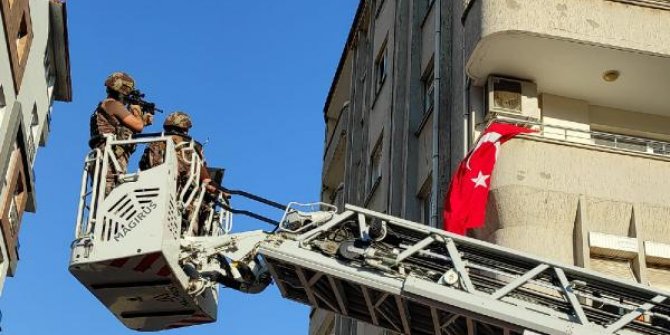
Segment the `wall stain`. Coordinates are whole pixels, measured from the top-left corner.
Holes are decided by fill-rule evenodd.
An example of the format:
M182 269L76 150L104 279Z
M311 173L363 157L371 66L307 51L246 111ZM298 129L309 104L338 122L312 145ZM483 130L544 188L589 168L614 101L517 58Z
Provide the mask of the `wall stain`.
M521 6L517 1L513 0L507 0L507 5L510 9L517 10L521 8Z
M596 21L589 19L586 20L589 25L593 28L596 29L600 27L600 23L599 25Z
M522 170L518 170L517 173L516 179L519 181L521 181L525 180L526 176L526 172Z
M564 17L563 18L567 17L567 13L565 12L569 9L568 8L566 4L558 4L556 7L556 8L560 13L560 17Z
M551 177L552 177L550 173L548 173L542 172L541 174L540 172L540 177L544 179L551 179Z

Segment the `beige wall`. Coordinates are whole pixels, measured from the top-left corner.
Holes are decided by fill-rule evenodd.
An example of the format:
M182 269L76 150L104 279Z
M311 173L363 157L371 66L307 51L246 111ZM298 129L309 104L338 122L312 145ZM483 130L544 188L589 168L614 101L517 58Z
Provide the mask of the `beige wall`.
M588 101L553 95L545 92L541 97L542 122L545 126L546 136L552 138L564 138L566 133L562 128L575 129L580 131L567 131L568 136L575 141L580 137L588 138L588 134L584 133L592 130L630 136L635 136L663 141L670 141L670 117L644 113L639 111L630 111L600 106L590 105ZM558 126L553 128L550 126Z
M6 107L0 110L0 143L16 143L16 137L7 130L11 122L15 126L20 119L22 135L25 142L25 147L20 148L22 160L27 161L16 163L21 167L25 166L24 176L28 179L23 183L29 194L25 211L35 211L32 166L35 162L36 149L44 139L49 130L47 121L53 102L52 96L54 82L49 82L45 66L45 56L50 49L49 40L51 29L50 1L38 0L31 0L24 3L29 4L31 41L25 61L20 65L26 69L22 72L20 90L16 92L12 78L12 70L5 32L0 32L0 85L4 94ZM0 293L9 269L13 272L19 259L11 248L12 243L3 237L0 244L2 259L0 266ZM7 166L0 166L0 196L12 187L3 187L2 180L5 176ZM8 156L10 152L0 152L0 157ZM4 236L8 238L18 238L18 230L12 237ZM13 256L11 265L8 254ZM6 208L6 204L0 204L0 208ZM63 46L63 50L67 53L67 46ZM0 26L6 27L4 20ZM10 180L10 186L16 184ZM0 15L0 21L5 19ZM32 115L35 110L36 118ZM24 158L23 153L29 156ZM67 59L62 61L67 64ZM65 77L70 77L68 72ZM70 90L69 86L66 91Z
M566 263L581 263L580 258L586 257L587 268L589 253L583 254L581 239L588 238L590 232L603 233L646 241L670 244L670 191L670 160L597 150L593 147L548 142L544 139L516 138L504 144L492 177L486 227L476 232L476 236L488 241ZM640 251L642 260L645 252Z
M532 1L514 0L475 0L481 4L481 23L477 28L480 32L471 31L470 34L479 35L483 38L496 34L508 32L521 32L533 35L546 35L616 48L635 50L642 52L666 56L670 56L670 19L670 11L659 10L604 0L589 1L579 0L536 0Z
M643 113L639 113L597 106L590 106L590 119L593 130L605 131L649 138L665 141L670 141L670 117L661 116Z

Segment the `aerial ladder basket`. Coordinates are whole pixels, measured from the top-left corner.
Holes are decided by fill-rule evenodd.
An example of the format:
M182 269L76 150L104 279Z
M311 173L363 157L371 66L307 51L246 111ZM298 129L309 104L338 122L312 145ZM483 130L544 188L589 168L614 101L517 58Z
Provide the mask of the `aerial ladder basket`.
M183 268L181 243L184 237L194 237L197 229L199 237L217 237L229 232L233 223L230 213L217 206L205 207L205 191L198 178L202 164L192 141L181 142L180 151L191 164L190 176L185 187L177 191L178 166L175 145L169 136L155 134L128 140L117 140L109 136L104 147L92 151L87 157L82 175L80 199L69 271L100 300L128 328L140 330L159 330L217 321L218 289L215 285L199 289L197 296L193 294L192 280ZM106 195L107 170L120 171L119 163L114 153L116 146L145 145L153 142L163 142L166 146L164 163L147 170L117 175L113 189ZM189 218L184 215L185 210L191 213Z
M86 287L127 327L146 332L216 322L219 284L250 294L261 292L273 281L285 298L405 334L524 334L591 335L670 334L670 293L606 276L596 272L558 263L348 204L339 212L334 206L322 203L282 205L242 191L224 190L231 194L243 196L282 210L284 215L278 220L230 207L224 198L208 199L198 179L200 163L192 142L180 150L192 165L187 185L177 190L177 151L169 136L157 134L121 142L109 137L106 146L88 154L83 174L80 203L69 271ZM105 189L107 170L116 165L113 149L115 145L144 144L162 140L166 145L164 164L149 169L117 176L114 188L107 195ZM277 225L274 232L254 231L232 233L232 212Z

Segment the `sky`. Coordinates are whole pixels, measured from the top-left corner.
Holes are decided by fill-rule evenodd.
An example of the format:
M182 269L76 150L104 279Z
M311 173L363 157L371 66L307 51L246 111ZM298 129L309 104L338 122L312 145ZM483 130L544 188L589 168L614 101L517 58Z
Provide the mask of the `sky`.
M183 110L192 114L194 125L192 134L201 141L210 140L205 148L208 164L226 168L225 187L250 191L280 202L299 201L303 202L318 201L324 138L323 107L358 1L342 0L177 1L173 0L147 1L128 0L104 1L67 1L74 102L55 104L51 131L46 148L39 149L36 161L37 213L24 215L20 236L20 260L16 277L7 279L0 303L2 333L14 335L51 334L132 334L68 272L70 244L73 240L76 209L84 156L88 151L89 116L104 94L103 81L112 71L125 71L134 76L140 89L166 111ZM215 324L166 331L162 334L307 334L309 307L282 298L274 284L260 295L245 295L226 288L220 293L219 320ZM234 198L233 205L278 218L282 213ZM236 230L268 228L246 218L236 217ZM156 123L146 131L159 131L165 116L158 114Z

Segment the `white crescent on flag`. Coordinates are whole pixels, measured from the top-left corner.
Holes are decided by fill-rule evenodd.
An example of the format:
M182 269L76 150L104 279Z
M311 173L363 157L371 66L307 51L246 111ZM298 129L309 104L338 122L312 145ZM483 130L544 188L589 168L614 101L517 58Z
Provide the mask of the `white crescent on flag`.
M473 154L485 143L493 143L496 150L495 155L496 162L498 157L500 148L501 145L499 141L502 135L496 132L489 132L480 137L475 147L469 156L466 162L466 168L471 171L470 164L470 159Z

